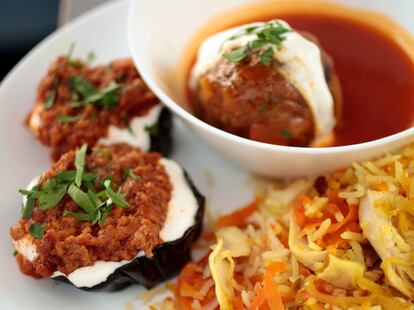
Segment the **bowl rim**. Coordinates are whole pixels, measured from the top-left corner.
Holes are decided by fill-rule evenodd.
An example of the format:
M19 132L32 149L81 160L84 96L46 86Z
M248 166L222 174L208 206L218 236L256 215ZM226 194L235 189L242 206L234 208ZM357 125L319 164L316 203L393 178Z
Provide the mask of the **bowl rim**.
M160 100L167 107L180 117L191 124L212 135L253 149L274 152L283 152L293 154L307 154L311 155L320 154L336 154L345 153L370 149L390 144L409 137L414 136L414 126L408 128L402 131L377 139L365 142L341 146L321 147L302 147L277 145L261 142L238 136L213 126L200 119L185 109L179 104L164 92L152 76L146 69L147 65L137 56L136 46L141 46L140 44L136 44L137 36L135 35L134 26L136 7L138 1L130 1L129 11L127 18L127 32L128 44L132 59L140 74L143 79L148 86Z

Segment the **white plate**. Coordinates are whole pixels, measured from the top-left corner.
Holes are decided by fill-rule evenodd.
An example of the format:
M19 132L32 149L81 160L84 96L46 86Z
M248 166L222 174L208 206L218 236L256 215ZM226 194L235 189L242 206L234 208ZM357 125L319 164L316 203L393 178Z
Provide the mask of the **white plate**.
M98 8L77 19L50 36L25 57L3 81L0 87L0 191L1 195L0 218L0 309L125 309L127 303L132 302L133 308L141 308L136 295L142 288L136 285L121 292L111 293L100 293L84 292L67 285L49 280L35 280L20 273L12 253L13 249L9 238L9 227L20 218L21 198L17 190L24 187L30 179L49 167L49 150L40 144L23 124L23 118L34 102L36 87L40 79L45 73L50 63L60 54L65 54L72 42L76 42L75 56L84 56L92 49L97 55L96 63L104 63L114 58L129 56L125 26L128 5L127 1L117 1ZM175 149L172 157L180 163L189 171L200 190L206 195L209 208L214 211L225 212L241 206L252 198L252 189L248 184L248 175L244 172L226 162L196 139L189 130L184 130L181 123L177 121L175 135Z

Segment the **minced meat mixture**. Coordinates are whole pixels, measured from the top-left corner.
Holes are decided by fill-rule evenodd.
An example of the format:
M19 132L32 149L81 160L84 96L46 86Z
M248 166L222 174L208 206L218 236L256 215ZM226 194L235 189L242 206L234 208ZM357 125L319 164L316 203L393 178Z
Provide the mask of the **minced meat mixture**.
M64 56L59 56L51 65L47 74L42 80L38 86L36 102L35 106L26 119L27 125L33 130L40 141L44 144L52 147L52 158L55 160L59 159L60 155L85 143L92 147L102 137L106 136L109 125L114 125L121 128L126 127L130 119L136 116L145 115L150 108L159 102L143 81L135 68L131 59L124 59L116 60L104 66L90 67L80 60L72 60Z
M114 206L105 222L101 227L97 222L94 226L90 221L81 221L69 216L63 216L64 209L76 212L82 211L67 193L57 206L44 211L38 210L37 200L31 220L21 220L10 229L11 236L15 241L29 235L28 229L31 223L47 223L43 237L39 239L33 239L39 256L31 263L18 253L17 258L22 272L34 276L49 277L57 270L67 274L81 267L88 266L99 260L108 261L132 260L142 249L147 256L151 256L153 248L162 243L159 234L165 221L172 190L168 175L159 161L161 157L158 153L143 153L124 144L119 144L111 147L98 146L86 155L85 172L93 173L99 176L94 185L98 191L102 180L106 177L111 176L113 184L119 185L120 190L129 206L125 208ZM62 156L40 180L40 185L60 172L74 169L75 151L71 151ZM124 171L130 171L127 176Z

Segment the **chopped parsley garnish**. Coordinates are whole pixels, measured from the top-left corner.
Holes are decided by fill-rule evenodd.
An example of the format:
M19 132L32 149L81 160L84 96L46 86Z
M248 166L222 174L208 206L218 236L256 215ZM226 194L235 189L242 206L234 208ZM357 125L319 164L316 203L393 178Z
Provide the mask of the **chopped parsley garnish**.
M254 40L250 41L246 44L231 51L223 54L223 57L233 62L239 62L243 60L254 50L267 46L266 50L261 50L259 56L260 62L265 65L269 65L271 62L273 57L274 49L280 50L282 41L285 40L284 34L291 31L289 28L287 28L278 21L271 21L259 26L252 26L245 29L239 34L233 36L225 41L233 40L247 34L248 35L255 35Z
M125 126L126 127L128 132L131 136L135 136L135 134L130 125L128 118L124 118L124 122Z
M105 188L105 192L108 198L115 204L120 207L128 207L128 203L124 200L124 196L126 195L120 193L120 191L116 192L113 191L111 187L111 182L110 180L106 180L104 183Z
M41 239L43 237L46 226L46 223L44 223L40 224L35 222L36 223L31 224L28 230L29 230L29 232L33 237L37 239Z
M151 125L146 125L144 129L150 136L157 136L158 134L158 125L159 124L155 123Z
M12 254L14 257L17 256L18 252L17 250L14 250Z
M90 65L96 58L96 53L95 55L94 51L92 51L88 52L88 53L85 61L86 65Z
M245 45L235 49L228 53L224 53L223 56L225 58L233 62L238 62L246 58L248 54L249 45Z
M141 182L144 180L141 177L136 175L132 170L133 169L128 168L124 168L124 170L123 179L132 178L134 180L139 181L137 182Z
M22 217L24 219L30 219L32 215L35 205L35 200L38 196L38 186L35 186L29 190L18 190L21 194L25 195L27 200L25 205L24 205Z
M66 123L70 123L78 121L82 116L80 115L71 115L61 114L56 117L56 118L59 122Z
M55 101L57 92L57 88L59 84L59 79L56 75L53 80L52 87L46 100L44 103L44 107L46 111L47 110L51 109Z
M96 89L94 85L93 85L87 80L82 76L78 75L80 76L76 76L69 79L69 85L73 92L74 92L75 96L78 95L78 96L87 97L92 95L96 93Z
M73 41L69 47L67 54L67 58L68 60L72 60L73 53L76 45L75 41L74 43Z
M287 138L291 138L293 135L294 134L290 131L284 128L281 128L280 131L280 135Z
M70 216L82 221L89 221L93 224L99 222L100 226L104 224L110 212L114 205L124 208L129 206L124 195L120 191L120 187L112 182L112 175L107 175L102 178L99 183L103 190L97 194L95 186L98 176L95 174L85 172L85 159L87 151L87 145L85 144L75 152L75 166L76 170L70 170L57 173L54 177L47 180L42 187L36 186L29 190L22 189L18 191L28 198L23 210L22 219L31 219L35 205L35 201L38 201L38 206L39 210L46 210L54 207L67 195L71 198L82 211L80 212L73 212L69 210L64 210L63 216ZM33 223L29 229L30 233L35 237L40 239L43 235L46 224ZM140 178L131 172L128 177L136 178ZM118 189L115 193L114 189Z
M269 65L271 62L273 58L273 50L270 46L269 48L265 50L265 51L261 53L259 57L260 57L260 62L265 65Z
M101 106L107 109L111 108L117 105L119 98L121 88L119 84L113 81L111 81L109 85L103 89L99 90L86 79L82 76L77 76L73 77L69 80L69 84L73 92L72 96L77 99L72 101L71 106L75 108L88 104L93 104Z
M59 203L66 193L69 184L61 183L57 179L53 178L46 181L41 191L40 192L38 200L39 204L38 206L40 210L46 210L56 206Z
M49 94L49 95L44 104L44 108L47 110L48 110L53 106L56 96L56 89L52 89Z
M80 187L82 182L82 177L84 172L85 158L87 149L87 145L85 144L83 144L81 148L76 152L75 159L75 165L76 169L75 180L74 182L76 186Z
M69 49L67 53L67 60L68 64L75 68L82 67L83 65L82 61L79 61L75 60L72 58L76 43L74 41L69 47ZM95 60L96 56L94 52L92 51L88 52L88 53L84 62L84 64L89 65Z
M105 88L86 97L85 100L86 103L91 103L98 104L107 109L116 106L119 100L119 95L120 85L113 81L111 81L111 83Z

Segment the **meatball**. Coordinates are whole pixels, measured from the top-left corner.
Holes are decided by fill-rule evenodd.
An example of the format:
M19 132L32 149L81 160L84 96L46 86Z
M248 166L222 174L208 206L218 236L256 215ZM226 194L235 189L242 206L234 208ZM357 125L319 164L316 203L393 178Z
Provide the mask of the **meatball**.
M196 80L191 90L191 99L196 115L213 126L234 134L254 140L273 144L295 146L312 146L317 139L315 119L310 106L302 93L286 76L283 70L283 64L274 57L269 64L262 64L259 50L251 52L243 61L235 62L222 57ZM330 90L336 106L336 118L339 118L340 104L341 100L339 83L331 60L327 54L321 51L321 61L326 82ZM302 34L307 39L318 44L315 38L310 35Z

